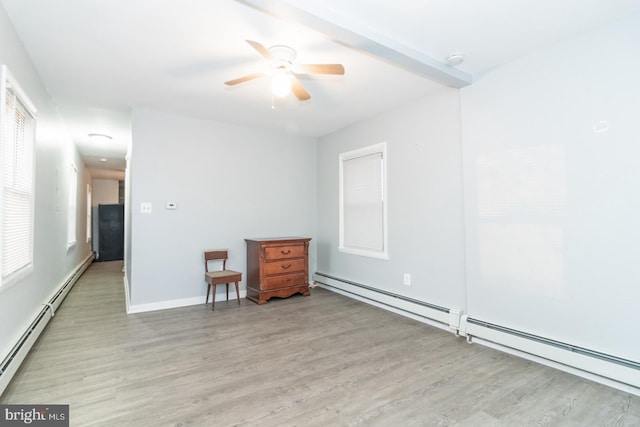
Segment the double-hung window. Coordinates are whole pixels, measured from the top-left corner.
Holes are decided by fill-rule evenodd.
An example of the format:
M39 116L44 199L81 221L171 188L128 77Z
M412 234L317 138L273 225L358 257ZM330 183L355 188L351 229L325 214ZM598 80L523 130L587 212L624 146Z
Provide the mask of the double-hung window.
M67 248L69 248L75 245L77 240L77 216L78 184L78 174L77 167L73 164L70 165L69 184L69 195L68 218L68 225Z
M0 286L5 285L27 273L33 268L34 212L34 166L35 108L5 66L1 67L0 96L0 190L1 194L0 261L1 273Z
M90 242L92 238L92 192L91 187L88 183L86 187L87 194L86 213L86 243Z
M388 259L387 228L386 161L386 143L381 143L340 154L339 159L340 199L339 203L340 215L340 233L339 250L342 252L382 259Z

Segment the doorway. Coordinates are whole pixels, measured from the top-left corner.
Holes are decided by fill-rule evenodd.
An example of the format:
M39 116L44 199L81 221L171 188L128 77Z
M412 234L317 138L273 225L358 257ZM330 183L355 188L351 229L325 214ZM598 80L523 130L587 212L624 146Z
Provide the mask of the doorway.
M98 207L98 230L99 240L98 261L112 261L124 259L124 204L100 204Z
M125 210L124 199L124 180L117 178L106 178L93 178L92 191L92 224L92 249L95 254L95 261L111 261L124 259L124 214Z

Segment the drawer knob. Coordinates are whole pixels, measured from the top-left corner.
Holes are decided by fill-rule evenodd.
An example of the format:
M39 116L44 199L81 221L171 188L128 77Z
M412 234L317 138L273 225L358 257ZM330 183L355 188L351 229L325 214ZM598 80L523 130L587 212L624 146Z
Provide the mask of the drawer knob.
M291 251L289 248L287 251L281 250L281 254L286 255L290 254L291 252Z
M287 264L289 265L282 265L281 268L283 269L287 269L291 267L291 264Z

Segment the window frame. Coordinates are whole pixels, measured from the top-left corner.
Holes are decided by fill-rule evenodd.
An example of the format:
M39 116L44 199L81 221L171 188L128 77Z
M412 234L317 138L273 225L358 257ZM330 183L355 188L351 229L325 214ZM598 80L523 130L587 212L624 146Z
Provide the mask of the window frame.
M86 184L86 193L87 191L86 198L87 209L86 216L86 243L89 243L92 239L92 189L90 184Z
M385 260L389 260L388 245L388 234L387 219L388 201L387 168L388 159L386 142L378 143L339 154L339 242L338 251L345 253ZM363 246L351 245L345 241L345 229L348 215L345 197L347 190L345 187L345 180L347 177L349 167L345 172L345 163L351 160L362 158L371 155L380 155L380 177L380 208L374 213L381 216L381 222L379 225L381 228L382 236L379 242L382 246L382 249L368 248ZM373 182L373 186L378 185Z
M70 178L68 182L69 186L68 220L67 247L68 249L76 245L77 241L78 203L78 169L74 163L70 163L70 170L69 168Z
M3 254L7 239L4 233L5 187L5 179L4 174L5 170L4 159L0 162L0 291L5 290L33 271L34 257L35 211L35 142L36 114L37 110L17 81L9 71L5 64L0 69L0 151L4 151L6 142L6 125L15 125L15 117L8 118L7 105L7 97L9 90L25 114L26 112L26 123L24 127L24 138L21 149L25 156L22 160L30 170L29 187L26 193L30 196L29 219L29 236L27 261L10 272L5 274L5 262ZM15 144L15 140L10 143ZM10 118L11 122L7 123Z

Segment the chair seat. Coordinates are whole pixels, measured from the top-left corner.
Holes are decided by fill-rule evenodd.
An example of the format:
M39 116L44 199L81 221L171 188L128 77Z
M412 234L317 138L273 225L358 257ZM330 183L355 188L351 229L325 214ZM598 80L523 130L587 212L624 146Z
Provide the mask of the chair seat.
M205 272L205 279L207 283L214 284L218 284L232 282L236 282L241 281L241 272L230 270L224 270L220 271Z

